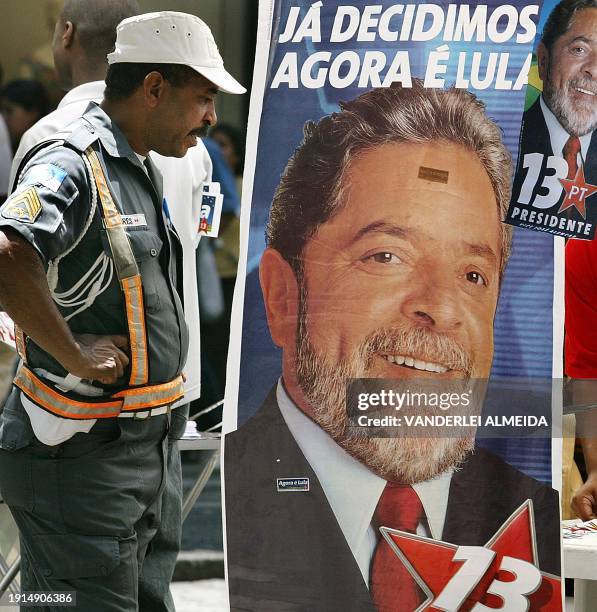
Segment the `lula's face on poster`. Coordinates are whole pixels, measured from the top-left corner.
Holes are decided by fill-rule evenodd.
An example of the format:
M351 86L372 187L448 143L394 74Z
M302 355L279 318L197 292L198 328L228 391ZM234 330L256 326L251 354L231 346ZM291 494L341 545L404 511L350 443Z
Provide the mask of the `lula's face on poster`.
M597 93L595 83L595 76L597 72L597 52L595 48L595 32L597 32L597 9L585 9L578 12L569 29L552 44L550 51L542 43L538 49L538 61L539 75L543 82L543 95L547 103L563 126L571 133L581 136L593 131L597 120Z
M492 357L493 320L498 295L501 252L501 232L495 195L487 174L475 154L457 145L439 142L420 144L390 144L361 153L352 163L343 181L345 202L335 216L321 226L306 245L302 262L306 287L306 331L314 350L332 367L360 358L364 360L359 372L361 377L397 379L410 377L451 378L470 376L481 378L488 376ZM363 354L373 336L381 337L394 332L400 340L385 343L384 349L371 354ZM443 175L439 182L424 174L424 169L442 169ZM424 330L425 338L415 351L414 330ZM293 349L295 337L285 339L284 349ZM435 341L438 335L444 338L442 344ZM296 326L288 325L288 331L297 330Z

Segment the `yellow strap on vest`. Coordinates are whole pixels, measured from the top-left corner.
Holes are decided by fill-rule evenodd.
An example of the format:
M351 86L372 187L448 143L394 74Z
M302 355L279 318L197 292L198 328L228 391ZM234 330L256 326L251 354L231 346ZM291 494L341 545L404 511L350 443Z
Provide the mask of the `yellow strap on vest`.
M124 292L131 348L131 362L130 385L141 385L146 383L148 379L148 360L146 338L145 320L143 306L143 296L140 276L136 276L131 278L122 280L122 284Z
M43 381L26 366L21 366L14 380L14 384L19 387L30 400L50 412L64 418L73 419L91 419L116 417L121 412L137 412L169 405L181 398L184 394L184 388L182 375L167 383L146 386L123 390L101 401L82 401L73 400L58 392Z
M101 163L95 151L90 146L84 154L89 162L97 188L105 226L117 273L124 293L130 341L131 365L130 385L142 385L147 383L148 377L147 338L145 324L145 318L141 277L138 268L121 216L112 198Z
M15 342L17 353L23 362L23 363L27 363L26 351L25 336L24 332L15 323L14 328L15 338Z

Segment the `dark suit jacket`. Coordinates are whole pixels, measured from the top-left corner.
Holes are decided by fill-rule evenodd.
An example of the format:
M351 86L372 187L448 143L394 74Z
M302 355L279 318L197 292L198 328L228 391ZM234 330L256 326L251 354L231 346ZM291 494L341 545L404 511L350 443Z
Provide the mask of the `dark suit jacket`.
M286 425L277 404L274 390L270 394L259 412L238 430L225 437L225 479L228 570L231 610L263 612L349 612L371 612L375 610L359 569L316 476ZM529 497L533 502L541 570L559 575L560 566L559 505L557 492L521 473L490 453L478 449L452 477L447 511L442 540L462 545L484 545L514 511ZM310 492L277 493L276 478L310 478Z
M552 155L563 156L561 151L556 152L552 151L548 128L540 104L540 98L523 114L523 128L521 132L517 168L512 193L512 202L516 204L527 170L523 168L524 155L528 153L544 153L544 157L541 176L543 176L548 157ZM593 184L597 183L597 130L592 135L584 167L586 181ZM533 201L537 193L544 195L544 191L540 186L543 180L539 179L535 187L530 201ZM587 201L588 207L597 205L597 196L593 196L593 198ZM557 211L564 196L563 194L557 206L553 208L553 212ZM552 170L546 172L551 175Z

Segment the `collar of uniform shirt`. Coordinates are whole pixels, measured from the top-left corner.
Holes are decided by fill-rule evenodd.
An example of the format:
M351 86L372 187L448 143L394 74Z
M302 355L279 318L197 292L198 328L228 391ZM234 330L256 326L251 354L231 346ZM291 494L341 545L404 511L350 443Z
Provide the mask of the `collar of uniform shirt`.
M88 123L94 128L106 152L113 157L123 157L134 158L134 152L122 131L118 127L101 107L94 102L90 102L83 116Z
M294 404L286 392L280 379L277 388L277 402L287 426L317 477L367 585L369 578L369 566L377 541L371 522L377 504L387 481L376 475L345 451L326 433ZM445 520L452 470L432 480L413 485L424 508L431 536L440 540Z
M551 144L554 155L562 156L563 147L571 135L566 131L544 101L543 96L540 96L540 104L548 130ZM584 136L580 137L582 160L586 160L592 136L592 131Z
M134 154L139 161L140 161L142 165L144 170L148 173L148 165L146 164L147 156L144 156L135 152L134 153Z
M149 170L148 165L152 160L141 162L138 155L132 148L123 133L106 112L99 105L91 101L83 116L86 121L96 132L104 148L111 157L127 158L134 164L141 166L152 182L158 195L161 196L163 189L163 179L158 169L153 165Z

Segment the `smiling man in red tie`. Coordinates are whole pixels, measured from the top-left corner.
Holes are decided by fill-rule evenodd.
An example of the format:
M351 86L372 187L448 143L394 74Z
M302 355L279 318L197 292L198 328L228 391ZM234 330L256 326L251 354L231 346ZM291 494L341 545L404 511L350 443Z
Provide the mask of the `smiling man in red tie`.
M560 3L552 13L546 25L542 43L539 48L539 65L544 87L541 103L552 143L563 143L561 153L568 166L568 177L561 182L566 192L560 210L574 211L574 207L585 217L588 207L597 207L597 137L594 130L597 125L597 0L568 0ZM593 240L571 240L566 243L565 334L565 375L575 379L597 379L597 242ZM582 441L588 475L587 481L574 495L572 502L573 509L584 521L595 517L597 510L597 439L585 437ZM580 430L589 435L597 430L597 418L591 414L577 415ZM596 403L596 397L583 397L582 402ZM578 396L572 399L572 403L582 401Z
M414 383L436 385L443 390L489 377L493 356L493 325L501 282L510 251L511 228L501 223L509 202L511 162L498 129L475 96L461 90L432 90L415 79L411 88L376 88L341 106L341 111L305 125L304 139L288 163L275 194L266 231L267 245L260 264L260 280L272 341L282 349L282 377L256 415L225 439L226 492L227 518L228 572L232 610L276 611L283 610L414 612L429 594L396 552L391 531L406 533L424 546L435 540L482 548L529 499L541 531L534 570L559 574L559 523L557 493L475 445L474 434L377 437L351 427L346 388L351 379L389 379L412 389Z
M597 0L591 0L560 3L553 12L551 19L554 31L549 51L546 43L542 46L544 90L543 98L558 120L559 130L566 130L566 141L563 147L563 155L569 167L568 179L575 177L582 169L583 177L592 189L597 182L597 137L594 132L597 122ZM569 240L566 247L566 320L565 373L572 378L597 378L597 260L597 242L593 241ZM567 23L568 27L558 36L557 27ZM594 197L586 205L593 206L597 205ZM597 479L597 456L595 464Z
M507 220L515 225L550 232L567 237L593 238L597 221L595 210L597 206L597 141L593 134L597 121L597 0L562 0L548 16L536 52L538 73L542 83L542 92L524 113L518 161L512 193L512 204Z

